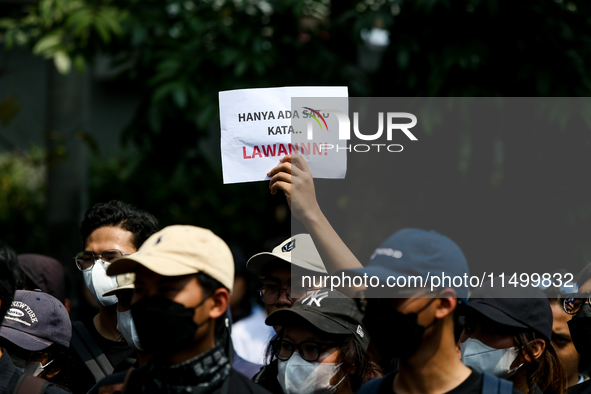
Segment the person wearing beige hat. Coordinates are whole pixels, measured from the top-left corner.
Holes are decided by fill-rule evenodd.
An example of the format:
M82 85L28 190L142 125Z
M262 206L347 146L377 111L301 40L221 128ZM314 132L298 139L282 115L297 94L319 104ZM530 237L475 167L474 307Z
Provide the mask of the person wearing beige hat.
M142 349L153 354L148 364L129 371L119 390L125 393L184 393L188 392L211 393L267 393L231 367L231 360L219 338L219 332L225 329L227 311L234 278L234 265L231 251L224 241L209 230L193 226L176 225L167 227L150 237L136 253L116 259L107 269L107 274L111 276L132 272L136 275L135 286L131 302L131 311Z

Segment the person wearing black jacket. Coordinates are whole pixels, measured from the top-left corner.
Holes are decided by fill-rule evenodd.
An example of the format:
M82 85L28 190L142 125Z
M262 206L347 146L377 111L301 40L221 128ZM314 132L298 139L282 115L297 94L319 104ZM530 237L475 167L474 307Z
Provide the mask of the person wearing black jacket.
M123 257L114 261L107 270L107 275L117 275L132 272L136 274L134 293L132 298L131 311L142 349L153 354L148 364L136 369L130 369L124 380L117 389L124 393L266 393L266 391L232 368L228 350L215 334L220 327L219 322L225 323L230 294L233 285L234 267L232 255L226 243L209 230L192 226L169 226L149 238L135 254Z

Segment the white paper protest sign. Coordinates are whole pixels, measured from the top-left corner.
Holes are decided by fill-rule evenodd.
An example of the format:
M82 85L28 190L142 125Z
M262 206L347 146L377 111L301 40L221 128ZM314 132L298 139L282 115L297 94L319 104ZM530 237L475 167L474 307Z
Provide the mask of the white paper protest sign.
M322 124L331 130L338 129L337 120L329 114L317 125L313 98L348 98L347 87L282 87L225 91L219 93L223 180L225 184L269 180L266 173L279 164L281 158L290 154L300 154L305 158L313 176L317 178L344 178L346 173L346 151L337 151L324 149L322 144L331 144L338 145L338 132L322 134L322 141L305 141L306 127L318 127ZM302 101L311 104L300 107L292 108L292 101L294 97L311 99ZM347 99L340 99L338 110L348 114Z

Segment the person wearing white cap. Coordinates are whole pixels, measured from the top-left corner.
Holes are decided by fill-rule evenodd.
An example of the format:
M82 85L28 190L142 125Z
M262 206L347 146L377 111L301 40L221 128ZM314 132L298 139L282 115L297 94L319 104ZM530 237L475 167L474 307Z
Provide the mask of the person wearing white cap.
M217 340L228 323L226 317L234 276L234 265L231 251L224 241L209 230L193 226L168 226L150 237L135 254L116 259L107 269L107 274L112 276L132 272L136 275L134 292L131 303L131 311L142 349L154 355L146 365L130 370L120 388L122 393L185 393L189 392L210 393L266 393L266 391L232 368L230 358L222 342Z
M320 280L314 281L311 277L316 276L324 276L327 271L311 237L309 234L297 234L284 241L270 252L262 252L251 257L247 263L247 269L263 280L263 286L260 291L260 296L264 304L268 315L278 309L291 307L295 301L305 294L305 284L309 288L314 287L312 282L320 283ZM304 280L303 277L310 277L310 280Z
M298 234L284 241L269 252L258 253L250 258L247 263L247 269L263 281L263 286L258 292L266 309L234 324L232 330L232 340L237 356L254 365L240 364L235 366L243 373L253 376L264 364L265 352L270 339L275 334L275 330L265 324L265 320L269 314L277 310L291 307L296 300L306 293L301 279L303 275L311 277L326 274L326 270L319 254L309 234Z

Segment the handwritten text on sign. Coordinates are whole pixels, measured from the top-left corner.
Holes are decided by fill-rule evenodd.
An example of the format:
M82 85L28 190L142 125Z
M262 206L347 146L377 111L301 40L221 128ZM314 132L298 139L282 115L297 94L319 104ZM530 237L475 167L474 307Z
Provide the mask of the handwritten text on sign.
M325 178L344 178L346 171L346 154L342 152L330 152L322 146L338 140L337 132L326 133L318 140L309 141L305 139L306 123L311 118L318 120L312 107L295 109L290 106L293 97L311 98L305 101L312 106L318 98L334 97L347 98L347 87L286 87L284 88L250 89L219 92L220 108L222 163L224 183L233 183L268 180L266 173L278 164L281 157L290 154L300 154L304 156L314 177ZM327 128L331 126L330 114L325 114L323 121ZM342 100L340 110L347 111L346 99ZM335 120L334 129L338 127Z

